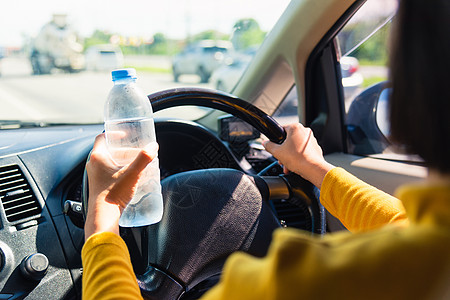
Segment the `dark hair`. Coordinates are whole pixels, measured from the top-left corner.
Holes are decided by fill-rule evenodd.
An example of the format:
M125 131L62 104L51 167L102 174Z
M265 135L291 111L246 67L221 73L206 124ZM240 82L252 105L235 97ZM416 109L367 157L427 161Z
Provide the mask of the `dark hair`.
M429 168L437 170L442 173L450 174L450 28L450 0L400 0L397 14L392 33L390 63L390 78L393 88L390 104L390 115L392 139L405 146L408 152L417 154L422 157Z

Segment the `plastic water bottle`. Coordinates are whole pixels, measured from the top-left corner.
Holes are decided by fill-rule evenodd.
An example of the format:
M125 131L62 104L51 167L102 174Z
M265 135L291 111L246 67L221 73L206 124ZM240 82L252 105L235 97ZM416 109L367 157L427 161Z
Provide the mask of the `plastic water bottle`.
M156 143L156 138L152 107L147 97L136 84L136 71L132 69L122 69L111 72L114 85L108 96L104 112L105 132L108 151L117 165L123 166L133 161L142 148L147 147L152 143ZM150 225L160 221L163 213L163 204L161 192L159 164L158 157L155 157L142 173L135 195L123 212L118 224L123 227L134 227Z

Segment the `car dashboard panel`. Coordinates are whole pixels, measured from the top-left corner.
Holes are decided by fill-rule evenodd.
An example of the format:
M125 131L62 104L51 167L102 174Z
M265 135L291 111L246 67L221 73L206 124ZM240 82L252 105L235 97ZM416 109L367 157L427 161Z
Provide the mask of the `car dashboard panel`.
M83 223L82 218L63 214L63 208L66 200L81 202L82 179L86 160L92 148L95 136L103 131L103 125L80 125L6 130L0 131L0 163L0 224L0 299L7 299L17 297L31 299L80 299L82 270L81 259L81 249L84 242ZM159 157L162 178L184 171L209 168L230 168L243 170L241 162L230 149L229 145L219 139L215 133L194 122L172 120L156 120L155 124L159 146ZM281 223L299 227L295 222L306 217L307 213L298 208L286 207L286 202L281 201L272 203L274 211ZM27 257L37 253L44 254L48 261L47 274L32 277L22 265L27 265ZM273 158L261 149L251 149L252 154L246 158L252 170L262 168L273 162Z
M73 288L74 279L81 276L79 254L66 245L73 245L67 230L61 204L61 184L71 177L74 170L81 170L87 156L91 148L94 136L103 129L99 126L59 127L4 130L0 132L0 139L4 145L0 150L0 189L1 211L0 248L1 260L0 283L1 289L0 298L5 299L26 297L30 299L66 299L77 298L79 291ZM47 270L42 279L33 275L33 270L25 271L21 270L21 264L26 266L26 258L37 253L44 254L49 263L40 267ZM15 137L13 144L8 142ZM78 262L74 261L78 256Z

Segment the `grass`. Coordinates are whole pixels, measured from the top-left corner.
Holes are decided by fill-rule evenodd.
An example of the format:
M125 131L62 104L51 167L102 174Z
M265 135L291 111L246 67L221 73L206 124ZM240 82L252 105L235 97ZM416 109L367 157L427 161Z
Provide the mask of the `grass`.
M363 88L365 88L382 81L386 81L387 79L387 77L383 76L371 76L373 77L364 78L362 85Z
M373 66L386 66L388 62L388 61L384 59L372 60L362 58L358 60L360 65Z
M141 66L143 67L137 66L124 66L124 68L132 68L136 69L136 71L140 72L159 73L171 73L171 69L169 68L156 67L148 66Z

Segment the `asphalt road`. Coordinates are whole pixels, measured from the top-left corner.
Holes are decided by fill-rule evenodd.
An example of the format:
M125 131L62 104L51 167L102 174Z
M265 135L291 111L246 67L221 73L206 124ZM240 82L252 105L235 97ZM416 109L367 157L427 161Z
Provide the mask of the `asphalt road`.
M99 72L85 71L73 74L65 73L56 71L49 75L32 76L31 65L26 57L8 57L0 60L0 120L26 120L64 122L102 122L104 104L109 91L112 87L111 76L109 72ZM174 83L171 73L160 73L138 72L138 84L147 94L171 88L191 86L197 86L212 88L209 84L199 84L199 77L186 75L181 78L182 82ZM146 57L142 60L138 57L130 57L125 59L126 65L136 65L145 66L150 65L165 68L171 63L167 57ZM194 119L204 114L204 110L191 108L160 113L165 116L189 118ZM378 67L361 67L360 72L365 76L386 76L386 68Z
M56 71L49 75L31 76L31 68L27 58L9 57L0 61L0 120L10 119L31 120L51 120L61 122L102 122L103 109L108 93L112 86L111 76L109 72L93 72L87 71L71 74ZM145 93L150 94L154 92L177 87L195 86L210 87L206 84L199 84L197 76L185 76L182 83L174 83L171 74L159 73L155 74L143 72L138 74L138 83ZM195 111L189 111L188 114L195 114Z

